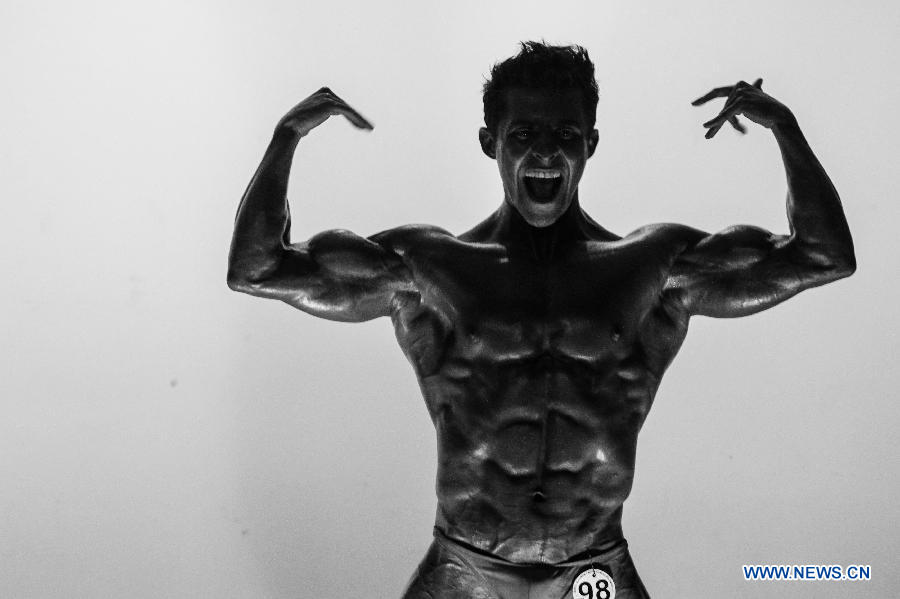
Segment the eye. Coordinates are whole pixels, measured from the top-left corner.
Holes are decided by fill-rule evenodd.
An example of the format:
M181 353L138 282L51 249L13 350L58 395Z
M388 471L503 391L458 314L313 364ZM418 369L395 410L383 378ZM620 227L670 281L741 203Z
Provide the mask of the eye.
M577 134L573 129L569 128L563 128L558 131L558 135L561 139L566 140L570 140L575 138Z
M531 138L532 134L530 130L526 129L520 129L513 132L513 137L520 141L527 141Z

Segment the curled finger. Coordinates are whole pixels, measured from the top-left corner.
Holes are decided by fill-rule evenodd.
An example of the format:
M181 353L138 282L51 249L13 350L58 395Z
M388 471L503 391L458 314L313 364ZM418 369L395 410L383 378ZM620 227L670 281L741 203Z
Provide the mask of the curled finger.
M727 121L734 116L737 111L737 103L736 99L730 99L718 114L714 118L702 124L707 128L715 127L717 128L722 126Z
M714 137L721 127L727 122L731 123L735 128L743 134L746 130L737 119L737 113L739 113L739 106L736 98L729 101L716 117L704 123L703 126L708 129L706 136L707 139Z
M705 136L706 139L711 139L717 134L721 127L721 123L710 127L706 133Z
M695 106L699 106L715 98L726 97L730 95L733 90L733 86L715 88L706 94L692 101L691 104Z
M334 110L336 114L340 114L344 116L355 126L362 129L370 130L374 129L374 125L353 108L341 100L335 103Z

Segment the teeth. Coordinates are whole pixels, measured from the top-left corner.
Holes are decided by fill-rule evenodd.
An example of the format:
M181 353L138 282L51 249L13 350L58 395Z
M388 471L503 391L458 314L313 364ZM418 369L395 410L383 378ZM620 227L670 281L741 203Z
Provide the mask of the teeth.
M530 168L525 171L524 176L529 177L543 179L548 179L557 178L561 177L561 172L556 169L540 169Z

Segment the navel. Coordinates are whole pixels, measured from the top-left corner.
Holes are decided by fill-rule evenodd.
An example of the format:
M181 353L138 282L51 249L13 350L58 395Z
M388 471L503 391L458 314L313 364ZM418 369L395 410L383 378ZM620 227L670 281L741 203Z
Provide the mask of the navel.
M611 339L614 343L619 341L621 337L621 330L618 326L614 326L611 331L610 337Z

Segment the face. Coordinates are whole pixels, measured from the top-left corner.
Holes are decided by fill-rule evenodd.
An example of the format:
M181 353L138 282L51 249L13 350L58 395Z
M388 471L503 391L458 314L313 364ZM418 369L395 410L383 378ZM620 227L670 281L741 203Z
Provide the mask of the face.
M598 135L596 129L588 129L581 93L575 89L561 91L536 89L514 88L505 92L505 111L494 134L482 127L479 140L486 155L497 160L506 199L531 226L545 227L554 223L566 212L574 198L587 160L593 153L597 143Z

